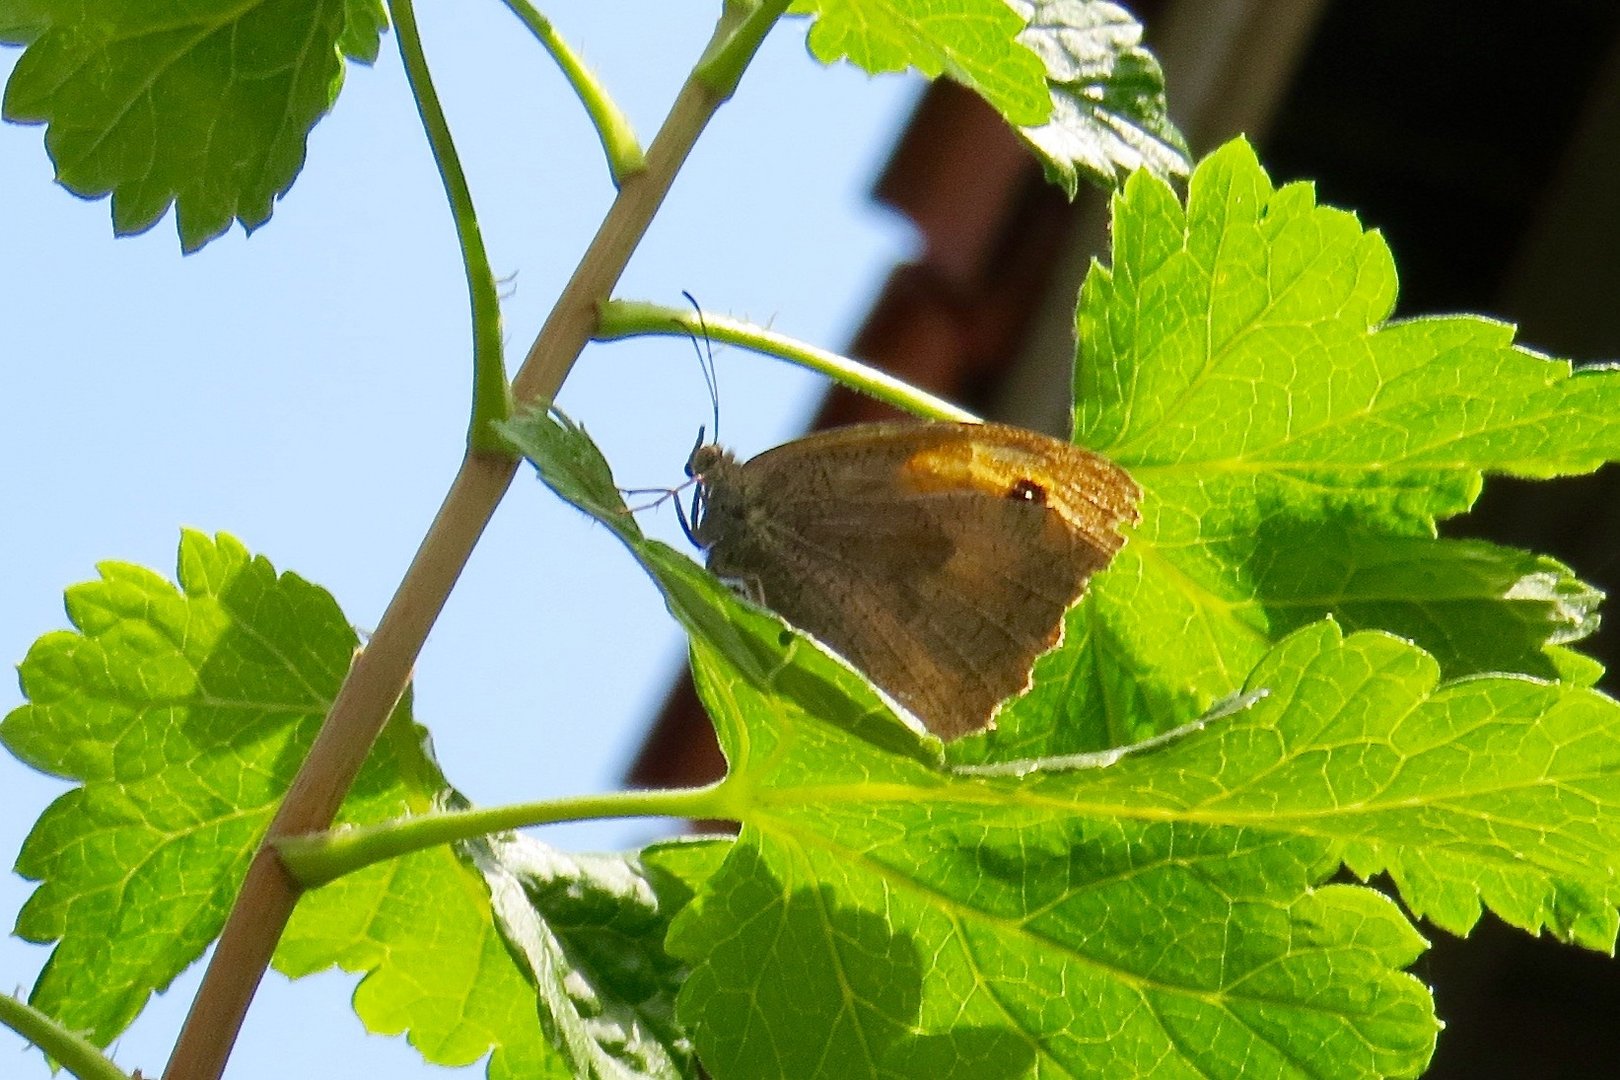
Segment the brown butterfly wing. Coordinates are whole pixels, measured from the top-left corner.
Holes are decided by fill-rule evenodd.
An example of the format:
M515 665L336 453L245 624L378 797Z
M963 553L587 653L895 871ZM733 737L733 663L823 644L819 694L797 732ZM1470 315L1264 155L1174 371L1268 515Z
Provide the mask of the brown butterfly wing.
M1078 596L1094 566L1063 527L1050 527L1038 506L997 506L987 515L984 496L931 494L876 510L888 519L883 527L821 520L778 538L782 551L818 552L818 558L799 560L805 571L763 591L766 602L843 654L944 738L985 727L997 703L1024 688L1034 659L1057 642L1064 610ZM1037 543L1031 538L1043 532L1050 534Z
M1086 451L1030 432L995 425L889 424L856 426L806 438L705 478L710 502L704 530L714 571L744 580L768 606L837 650L944 738L986 727L997 703L1026 687L1032 661L1058 641L1063 613L1120 545L1118 525L1135 514L1136 487L1119 468Z

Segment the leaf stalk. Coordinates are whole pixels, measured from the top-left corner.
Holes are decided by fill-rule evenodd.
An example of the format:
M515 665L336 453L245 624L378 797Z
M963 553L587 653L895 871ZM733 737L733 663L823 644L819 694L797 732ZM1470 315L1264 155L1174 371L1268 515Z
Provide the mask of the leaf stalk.
M519 828L577 820L642 817L681 818L692 820L735 818L737 811L724 780L707 786L688 789L623 791L429 814L363 827L341 828L322 833L282 837L272 841L286 867L302 887L313 888L380 861L435 846Z
M711 340L736 345L821 373L850 388L911 413L935 420L978 422L978 417L954 404L863 363L751 323L716 314L668 307L648 302L612 299L601 305L593 340L604 341L651 335L699 337L705 333Z
M492 434L491 424L509 418L511 409L503 357L499 299L495 279L483 242L470 189L429 71L411 0L390 0L389 5L407 78L452 212L468 288L473 332L473 394L467 444L475 451L500 452L503 444Z
M644 170L646 166L645 155L631 123L597 77L555 28L552 22L527 0L505 0L506 5L535 37L558 66L584 107L597 133L615 186L621 187L626 179Z
M65 1027L48 1014L8 994L0 994L0 1022L45 1052L54 1063L64 1068L79 1080L130 1080L128 1076L87 1039Z

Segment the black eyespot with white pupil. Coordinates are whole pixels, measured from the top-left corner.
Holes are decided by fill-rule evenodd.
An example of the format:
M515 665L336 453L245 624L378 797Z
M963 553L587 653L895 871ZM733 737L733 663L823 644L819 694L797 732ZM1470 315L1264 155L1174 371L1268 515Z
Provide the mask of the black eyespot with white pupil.
M1047 490L1041 485L1027 478L1021 478L1013 484L1006 494L1006 498L1038 505L1046 504Z

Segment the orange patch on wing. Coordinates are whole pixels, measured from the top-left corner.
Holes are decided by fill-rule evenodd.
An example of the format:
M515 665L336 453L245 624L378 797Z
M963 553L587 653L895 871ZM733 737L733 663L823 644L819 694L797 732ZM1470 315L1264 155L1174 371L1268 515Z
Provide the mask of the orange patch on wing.
M981 453L971 442L965 440L952 444L944 444L923 449L911 455L901 468L901 482L912 491L928 493L946 491L978 490L985 493L999 495L1020 477L1009 462L996 460L993 456Z

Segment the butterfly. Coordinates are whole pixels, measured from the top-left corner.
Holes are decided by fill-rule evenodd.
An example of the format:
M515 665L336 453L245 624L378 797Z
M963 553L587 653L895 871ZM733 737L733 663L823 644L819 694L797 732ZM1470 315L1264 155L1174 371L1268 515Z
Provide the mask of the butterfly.
M697 487L683 523L713 572L840 654L941 738L955 738L990 726L999 703L1028 688L1033 661L1061 639L1064 613L1123 544L1122 526L1138 521L1139 488L1123 469L1094 452L1045 435L997 423L898 422L853 425L800 438L740 462L729 452L700 438L686 466Z

